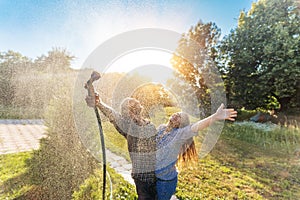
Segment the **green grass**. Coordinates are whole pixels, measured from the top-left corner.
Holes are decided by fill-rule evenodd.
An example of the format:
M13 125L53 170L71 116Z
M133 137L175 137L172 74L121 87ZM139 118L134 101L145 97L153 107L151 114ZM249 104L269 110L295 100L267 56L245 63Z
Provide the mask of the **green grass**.
M30 190L31 186L32 185L28 184L29 180L27 179L26 172L27 171L25 161L29 158L31 157L32 153L30 152L23 152L25 153L10 154L0 155L0 199L5 199L7 200L14 199L24 193L25 193Z
M106 199L110 199L111 195L113 200L121 199L137 199L137 196L135 192L135 187L124 180L122 176L118 174L109 166L107 166L107 172L111 178L111 179L107 178L106 181ZM73 195L73 200L95 200L102 199L102 189L103 187L102 182L103 180L102 175L102 171L98 169L80 186L79 190L75 191ZM112 191L110 191L110 188L112 188Z
M286 126L282 126L271 124L265 124L250 122L243 122L241 123L227 124L223 130L223 134L229 138L235 138L247 142L251 144L255 144L262 147L266 149L271 149L283 151L286 151L286 153L290 153L294 151L294 150L300 143L300 129L297 127Z
M127 142L125 138L117 132L113 125L109 122L108 121L104 121L102 124L103 128L103 132L105 135L105 143L106 147L110 149L113 152L119 155L124 157L126 160L130 161L130 159L127 147Z
M229 123L225 124L221 137L218 142L213 151L195 166L181 171L176 195L180 199L279 199L296 199L300 197L300 170L299 163L293 161L293 152L300 144L300 133L298 128L272 126L269 124L260 124L259 123L239 123L235 124ZM113 131L112 125L106 132L109 136L111 142L123 152L127 152L126 140ZM175 110L169 107L166 112L165 121ZM197 145L199 148L201 144L199 140Z
M196 165L192 167L186 168L180 172L178 186L176 194L179 199L296 199L300 198L300 159L297 163L297 158L293 159L293 152L300 144L299 140L300 136L299 129L287 127L266 128L268 125L253 123L238 124L226 123L224 127L222 135L213 151ZM127 150L126 140L120 136L108 122L104 124L107 142L109 146L124 154ZM175 110L173 108L168 108L164 117L165 121ZM200 147L200 141L196 145ZM162 115L157 118L163 119Z
M178 185L176 195L179 199L278 199L300 199L300 158L292 153L287 152L284 145L281 149L270 148L240 140L244 138L233 138L229 136L225 130L232 130L231 124L226 124L224 129L225 131L219 140L212 152L193 166L187 167L180 171ZM0 156L0 184L1 192L0 199L16 199L23 194L30 190L33 186L29 185L26 179L26 169L25 160L31 156L31 151L26 153L10 154ZM84 199L97 199L101 193L101 171L96 170L94 175L93 175L83 183L80 189L74 193L73 198L77 200ZM109 172L113 178L114 199L136 199L135 188L127 183L110 168ZM197 147L201 144L196 143ZM252 131L250 127L248 131ZM117 141L114 145L118 145Z
M300 199L300 158L298 158L288 151L286 145L278 149L273 146L263 146L242 140L248 137L232 138L228 131L232 131L232 124L225 124L224 132L212 152L193 166L187 167L181 170L179 176L179 180L176 195L178 199L213 199L229 199ZM102 179L98 175L90 177L77 194L77 196L81 193L87 194L95 197L90 199L98 199L94 196L100 193L99 187ZM135 194L134 189L123 185L118 192L128 196L126 199L133 199L136 197L130 196ZM239 134L240 129L236 128L233 133ZM248 127L249 133L256 130ZM197 137L196 144L199 148L200 144ZM117 141L113 140L117 146ZM123 199L121 197L115 199ZM113 185L117 184L116 181Z
M262 141L256 145L254 141L250 141L248 136L244 137L238 134L250 134L258 130L249 127L241 132L240 126L235 130L231 124L226 124L224 130L223 134L211 153L207 156L199 161L196 165L184 169L180 172L178 185L176 194L179 199L300 199L300 157L294 154L295 149L299 148L299 140L291 139L287 146L285 137L272 137L279 141L277 144L268 146L260 145L269 137L259 137ZM283 135L290 134L291 129L281 129L281 133L271 131L269 134ZM196 146L200 146L200 138L196 138ZM295 130L294 134L299 136L299 131ZM238 136L232 137L236 134Z
M179 199L300 199L300 166L288 160L287 155L272 151L267 151L257 146L248 144L240 141L234 140L221 139L212 152L193 167L185 168L180 172L178 185L176 194Z
M33 152L24 152L22 153L0 155L0 199L10 200L23 199L29 197L30 190L37 188L34 186L29 184L31 180L28 180L26 164L25 163L27 159L31 158ZM73 199L76 200L84 200L91 199L95 200L102 199L102 177L102 173L99 167L91 177L84 182L78 190L79 191L74 192ZM112 169L108 165L108 172L111 176L113 187L113 199L136 199L135 188L130 184L125 181L122 176L118 174ZM109 192L109 187L107 189L107 197L111 193ZM109 180L107 179L108 185L109 186Z

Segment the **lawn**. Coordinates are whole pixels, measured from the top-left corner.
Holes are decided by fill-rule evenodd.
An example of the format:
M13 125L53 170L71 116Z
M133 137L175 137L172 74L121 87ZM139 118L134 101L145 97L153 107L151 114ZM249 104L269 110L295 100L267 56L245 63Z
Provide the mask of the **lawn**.
M10 199L14 199L22 194L23 194L30 190L31 186L28 179L27 180L26 172L27 168L26 167L25 161L32 156L32 152L23 152L21 153L0 155L0 199L4 199L8 200Z
M295 153L300 145L299 141L300 135L298 127L294 128L284 127L274 127L274 125L250 123L242 122L244 123L226 123L223 130L222 134L212 152L207 156L199 160L199 163L193 166L187 167L180 171L179 180L176 196L180 199L300 199L300 158ZM109 140L108 143L115 143L111 146L119 146L118 151L125 152L127 147L125 140L121 137L116 136L117 133L112 131L106 131L110 136L105 138L114 138L113 140ZM201 138L196 137L196 146L201 147ZM111 125L106 125L107 129Z
M265 148L235 139L222 137L218 142L214 149L209 155L202 159L194 166L183 169L180 173L179 178L179 182L176 195L180 199L300 199L300 159L292 154L283 153L279 151L265 149Z

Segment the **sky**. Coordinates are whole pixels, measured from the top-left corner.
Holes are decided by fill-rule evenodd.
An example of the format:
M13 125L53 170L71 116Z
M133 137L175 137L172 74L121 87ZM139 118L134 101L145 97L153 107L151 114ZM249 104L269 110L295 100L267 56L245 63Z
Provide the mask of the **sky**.
M145 28L161 28L183 33L187 32L191 26L195 26L200 20L205 23L214 22L221 30L222 36L227 35L237 24L237 20L241 11L248 11L255 0L190 0L174 1L148 0L144 1L134 0L121 1L89 0L84 1L78 0L0 0L0 52L5 52L11 50L18 52L34 60L40 56L45 55L54 48L59 48L66 49L69 53L75 57L71 67L76 68L80 68L86 59L99 45L113 37L124 32L136 29ZM155 58L160 59L156 54Z

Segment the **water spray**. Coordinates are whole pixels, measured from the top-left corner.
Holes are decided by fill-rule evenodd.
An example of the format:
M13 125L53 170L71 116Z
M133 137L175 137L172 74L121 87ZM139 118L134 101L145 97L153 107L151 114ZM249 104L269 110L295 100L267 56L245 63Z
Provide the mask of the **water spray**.
M99 130L100 137L102 150L103 166L103 191L102 197L103 200L105 199L106 183L106 154L104 137L101 120L98 110L95 103L94 109L97 119ZM90 78L85 85L85 90L86 88L88 92L88 96L93 97L91 98L96 99L96 94L94 89L93 82L101 78L101 76L99 72L93 71Z

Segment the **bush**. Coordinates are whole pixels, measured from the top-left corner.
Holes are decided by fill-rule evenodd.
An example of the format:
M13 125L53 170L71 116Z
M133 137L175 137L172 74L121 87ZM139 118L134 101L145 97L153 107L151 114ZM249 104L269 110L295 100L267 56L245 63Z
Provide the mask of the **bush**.
M86 178L92 173L96 166L96 160L90 155L82 144L76 131L72 113L72 104L70 91L73 91L68 87L64 87L55 97L51 103L47 111L45 121L48 128L47 133L47 138L41 139L41 145L39 150L35 151L32 158L27 163L31 180L37 187L34 192L31 191L31 197L26 197L33 199L45 199L49 200L66 199L71 199L73 193Z

